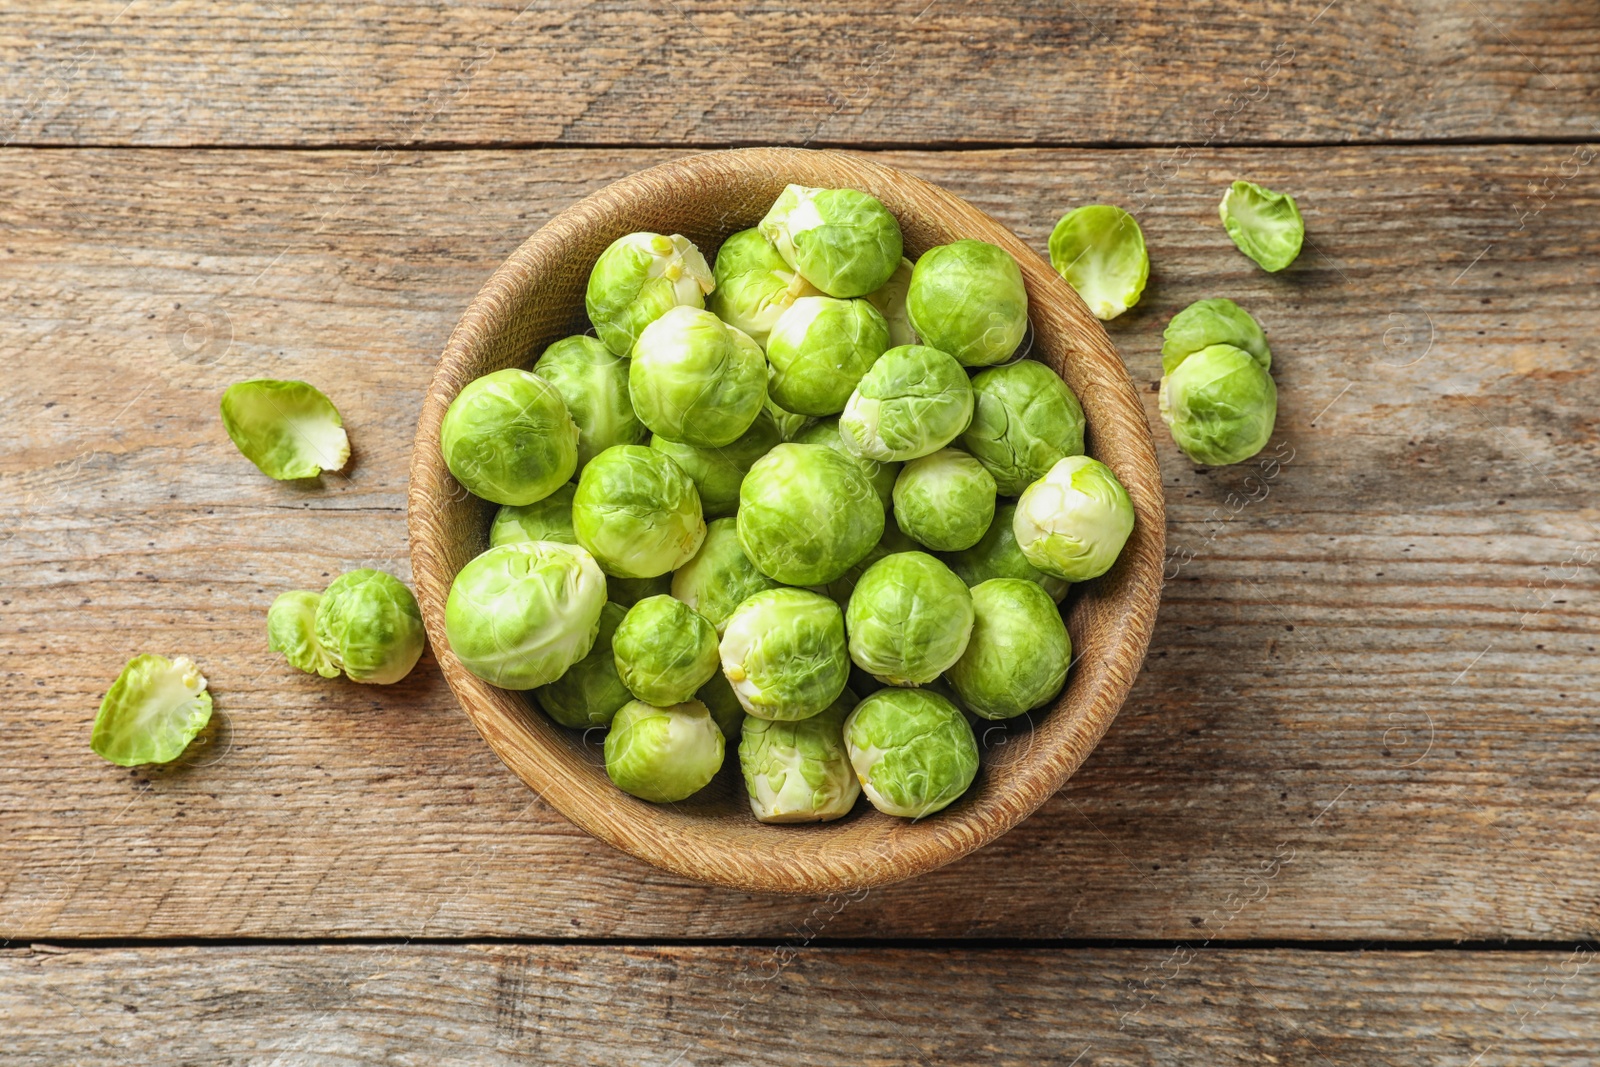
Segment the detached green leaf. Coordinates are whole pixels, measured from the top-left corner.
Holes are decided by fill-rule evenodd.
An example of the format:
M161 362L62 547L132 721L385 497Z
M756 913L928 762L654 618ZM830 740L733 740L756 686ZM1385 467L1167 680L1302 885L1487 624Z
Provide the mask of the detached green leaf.
M1058 221L1049 240L1050 261L1057 272L1074 287L1096 317L1103 321L1115 318L1138 302L1148 280L1149 260L1141 229L1131 214L1113 205L1088 205L1069 212Z
M328 678L338 677L340 670L316 636L315 621L322 595L306 590L293 590L277 596L269 610L267 620L269 650L282 653L291 665L302 671Z
M171 661L162 656L146 654L131 659L104 698L92 729L91 746L94 752L116 765L128 767L150 763L165 763L177 758L208 721L212 712L212 699L206 691L206 681L190 658L181 656Z
M1298 257L1304 239L1304 223L1292 196L1276 192L1246 181L1234 181L1222 200L1219 209L1221 220L1237 247L1266 271L1275 272L1285 269Z
M315 477L324 470L341 470L349 456L349 443L338 411L327 397L310 384L301 381L253 380L230 385L221 400L221 416L227 432L240 451L268 476L280 480Z

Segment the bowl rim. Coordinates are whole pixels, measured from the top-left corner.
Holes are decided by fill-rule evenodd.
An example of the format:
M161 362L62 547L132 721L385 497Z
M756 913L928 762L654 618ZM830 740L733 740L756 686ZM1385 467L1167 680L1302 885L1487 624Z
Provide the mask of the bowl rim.
M490 276L453 329L430 380L414 441L407 500L414 582L430 644L458 704L499 758L531 789L584 832L657 867L696 881L750 891L815 894L860 890L912 878L963 857L1007 832L1062 787L1100 741L1128 695L1148 649L1162 586L1165 528L1161 483L1150 427L1135 387L1111 339L1068 283L1009 229L955 194L873 158L835 150L748 148L687 155L620 178L559 212L524 241ZM793 848L746 848L708 839L707 830L727 820L666 815L674 806L647 805L613 789L593 790L593 767L552 722L526 708L524 700L473 677L451 653L444 629L444 605L454 576L438 546L444 511L466 495L445 468L437 443L442 416L486 346L512 322L540 267L641 197L660 196L663 189L702 191L731 176L856 187L894 201L910 199L932 209L943 227L1002 246L1018 261L1028 291L1031 321L1048 317L1068 348L1047 361L1061 374L1070 351L1074 372L1094 390L1089 452L1112 467L1128 491L1136 513L1135 531L1110 574L1078 588L1068 622L1111 600L1120 614L1092 658L1075 645L1074 675L1049 711L1062 717L1075 686L1090 686L1087 702L1061 726L1067 732L1017 780L970 805L967 798L926 820L893 820L870 849L837 855L805 847L805 827L779 827L797 836Z

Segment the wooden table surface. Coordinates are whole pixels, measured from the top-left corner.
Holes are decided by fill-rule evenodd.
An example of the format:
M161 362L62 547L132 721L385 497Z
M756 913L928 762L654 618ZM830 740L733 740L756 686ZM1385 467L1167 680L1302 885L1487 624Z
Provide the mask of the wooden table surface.
M1600 147L1600 13L1589 0L1469 0L1049 3L482 0L466 5L25 0L0 16L0 292L0 411L0 1061L9 1063L690 1064L1593 1064L1600 1055L1600 576ZM402 685L371 688L299 675L265 649L264 612L274 595L365 565L410 577L403 506L412 432L433 364L461 310L498 262L551 215L615 178L693 150L768 143L859 148L964 195L1039 249L1060 213L1086 201L1121 203L1144 224L1153 270L1141 305L1108 326L1145 398L1168 491L1170 576L1146 669L1107 739L1061 793L996 845L921 880L842 898L774 899L703 888L657 872L581 835L502 768L456 707L429 656ZM1161 328L1194 298L1233 296L1270 329L1281 405L1270 463L1200 470L1180 456L1155 414ZM226 384L254 376L308 378L335 398L352 433L353 464L315 488L265 480L232 448L215 413ZM94 708L126 659L142 651L193 655L212 682L215 725L173 766L118 769L88 750ZM1259 272L1222 234L1214 205L1236 176L1295 193L1308 222L1305 253L1281 276Z

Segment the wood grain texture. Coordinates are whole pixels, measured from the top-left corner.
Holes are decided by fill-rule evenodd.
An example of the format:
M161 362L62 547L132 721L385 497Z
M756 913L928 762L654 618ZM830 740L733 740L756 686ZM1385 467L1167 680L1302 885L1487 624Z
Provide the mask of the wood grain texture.
M1600 923L1596 628L1600 385L1595 375L1597 170L1567 146L1470 149L897 153L884 158L972 200L1038 249L1060 210L1090 200L1122 202L1142 219L1155 268L1142 304L1109 326L1154 417L1160 328L1194 298L1232 295L1270 328L1282 407L1270 465L1197 472L1156 426L1174 556L1151 657L1116 727L1065 790L995 846L911 885L840 901L783 901L687 886L587 840L504 771L454 705L429 656L405 684L380 690L299 676L264 649L263 613L275 594L365 563L408 577L403 489L421 397L448 332L490 271L536 226L589 191L673 154L607 150L506 153L0 152L5 434L0 439L0 835L0 934L7 936L781 936L819 925L831 936L1588 937ZM86 747L94 707L126 658L140 651L192 654L213 680L218 725L176 766L127 772L99 761ZM232 449L214 414L226 383L254 375L307 378L327 389L345 413L356 454L351 469L313 490L264 480ZM1238 175L1298 194L1312 243L1292 270L1268 277L1235 252L1215 220L1220 189Z
M1407 0L1392 4L1280 0L1245 5L1213 0L1174 8L1142 0L1105 4L1005 2L979 5L909 0L874 5L832 0L714 0L678 3L491 0L446 5L420 0L371 7L303 0L198 4L116 0L11 3L0 36L0 118L3 143L76 145L627 144L730 146L736 144L1192 144L1593 136L1600 77L1600 20L1588 0Z
M1591 1006L1600 994L1595 952L1282 952L1175 949L849 949L810 947L402 946L68 949L43 946L0 953L0 1004L10 1065L150 1062L210 1064L782 1064L786 1065L976 1063L1003 1065L1373 1064L1497 1066L1592 1064L1600 1026Z
M709 153L658 165L606 187L557 216L506 259L468 307L445 348L419 418L407 497L415 588L439 667L471 720L502 761L545 801L596 837L654 865L692 879L743 890L818 895L884 885L923 874L981 848L1009 830L1060 789L1105 733L1142 667L1160 596L1164 563L1163 485L1141 401L1110 338L1073 289L1017 237L948 191L863 155L769 147ZM450 648L443 617L456 574L487 547L488 505L468 494L447 467L439 445L444 414L467 384L486 374L527 363L546 346L589 327L583 294L595 261L617 238L644 230L685 235L710 258L726 237L757 224L789 185L860 189L877 197L898 220L908 257L963 239L989 240L1017 259L1027 292L1031 355L1064 379L1081 402L1088 425L1088 452L1113 470L1132 502L1133 531L1110 572L1073 590L1063 606L1075 663L1060 696L1021 727L985 727L985 733L1019 743L988 745L972 787L935 818L910 821L880 814L864 802L845 819L804 827L764 825L754 820L736 759L726 759L714 782L681 804L655 805L624 795L588 757L585 737L532 712L525 696L489 685L468 671Z

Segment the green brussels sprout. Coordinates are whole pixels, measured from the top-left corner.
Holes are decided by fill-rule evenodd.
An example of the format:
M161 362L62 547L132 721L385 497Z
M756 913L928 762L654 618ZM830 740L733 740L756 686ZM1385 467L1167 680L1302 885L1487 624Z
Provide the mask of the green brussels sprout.
M718 671L718 637L710 622L681 601L665 594L644 599L629 609L612 642L618 675L637 699L656 706L670 706L688 700Z
M696 699L705 705L727 741L735 741L740 737L747 715L726 677L719 671L696 693Z
M616 714L603 744L607 775L617 787L637 798L657 803L674 803L685 799L708 785L722 765L725 748L725 737L705 706L697 699L667 707L657 707L634 699L623 706Z
M858 701L847 689L840 698L819 714L800 721L772 721L750 717L737 752L751 808L758 821L773 824L830 821L848 814L861 792L842 737L843 722Z
M923 551L923 546L905 535L895 523L887 523L883 537L866 555L839 578L826 584L826 594L844 609L847 604L862 574L871 566L886 556L900 552Z
M864 374L889 347L889 327L882 315L867 301L818 296L801 298L777 320L768 338L767 353L770 364L768 387L770 395L786 410L806 415L825 416L839 413Z
M740 485L752 465L781 441L776 424L770 415L763 409L743 435L730 444L719 448L702 447L671 441L659 435L652 438L650 446L671 458L693 481L698 491L704 516L709 519L733 515L737 511Z
M967 428L973 415L974 395L966 373L953 357L937 349L916 345L889 349L864 375L840 417L839 426L845 445L857 454L878 461L901 461L925 456L946 446Z
M689 307L675 307L645 328L634 348L629 373L630 394L639 418L652 432L678 442L705 447L728 446L745 433L762 410L766 396L767 363L759 346L745 334L720 322L711 312Z
M995 245L975 240L962 240L931 249L918 259L910 282L907 305L910 321L923 344L944 351L966 366L987 366L1003 362L1015 352L1028 328L1028 300L1021 272L1012 255Z
M1247 351L1268 371L1271 366L1271 354L1264 332L1255 319L1231 300L1224 298L1198 300L1172 317L1163 334L1162 357L1163 373L1170 375L1186 357L1212 345L1225 344Z
M305 590L292 590L279 595L269 608L267 622L269 651L282 652L290 665L304 672L327 678L338 677L340 670L316 637L315 627L316 613L322 599L321 594Z
M768 336L777 320L799 298L818 295L818 291L787 263L777 249L755 227L732 234L722 245L717 255L714 270L715 285L708 306L724 322L747 334L765 349Z
M822 189L789 184L757 228L777 249L784 259L821 293L838 298L862 297L885 285L901 261L903 248L901 230L894 216L874 196L851 189Z
M996 503L995 479L974 456L955 449L943 449L930 455L907 462L895 482L893 515L900 531L923 546L938 551L955 551L971 547L985 534L993 519Z
M740 545L759 571L781 583L799 586L823 585L839 577L870 550L882 536L885 520L884 509L870 482L857 464L840 453L821 445L787 443L778 445L756 462L742 484L736 526Z
M918 344L920 339L911 323L907 307L907 300L914 264L908 258L902 258L899 265L886 283L864 297L879 311L887 322L890 336L889 347L895 347Z
M161 655L143 654L129 661L104 697L92 728L90 747L98 755L116 765L130 767L148 763L165 763L176 759L207 724L212 712L212 699L206 689L207 683L192 660L181 655L170 661Z
M483 680L506 689L525 690L551 684L589 653L598 635L601 611L606 601L605 578L592 556L581 547L543 541L508 544L490 549L468 562L454 578L446 604L445 625L452 652L467 670Z
M670 594L710 621L719 635L723 634L728 619L739 605L748 597L778 584L756 569L739 543L735 518L720 518L708 524L705 538L697 554L673 575Z
M1048 702L1062 687L1072 656L1071 642L1057 606L1038 584L1025 580L1001 578L983 582L971 589L975 620L970 641L962 656L945 675L966 708L982 718L997 720L1014 717Z
M416 599L406 585L385 572L364 568L341 574L323 592L315 617L315 637L332 663L354 682L389 685L406 677L419 659L425 646L425 633Z
M571 479L577 468L579 432L557 388L528 371L512 368L491 373L466 384L449 407L441 425L440 446L448 468L462 486L475 495L499 504L526 505L542 499Z
M615 603L626 609L648 597L670 593L672 574L669 572L646 578L626 578L614 576L606 576L608 602Z
M562 726L574 729L602 728L608 726L616 712L633 697L618 675L613 652L613 638L627 611L619 604L607 602L602 606L595 640L589 651L558 678L532 691L531 696L550 718Z
M1016 496L1050 469L1059 459L1084 452L1085 415L1074 393L1054 371L1038 361L1024 360L983 371L972 378L975 401L973 419L959 443L978 459L995 479L999 494Z
M781 439L786 442L792 441L803 431L817 421L811 417L788 412L775 404L769 395L764 405L764 410L775 420Z
M1196 463L1221 465L1240 462L1258 453L1270 439L1275 423L1277 396L1273 378L1250 353L1227 344L1215 344L1190 355L1161 380L1158 401L1160 414L1180 448Z
M893 462L880 462L857 454L844 443L837 418L828 418L815 422L793 438L796 443L827 446L847 457L857 464L868 479L886 510L891 507L894 483L901 469L901 464Z
M1109 467L1087 456L1074 456L1059 460L1046 476L1029 487L1017 502L1013 523L1014 536L1026 561L1041 572L1072 582L1086 581L1105 573L1115 563L1134 526L1134 512L1128 494Z
M628 388L629 367L626 359L614 353L599 340L583 335L565 338L548 347L534 365L533 372L554 386L560 394L579 432L577 465L579 470L600 452L614 445L644 443L648 433L634 411Z
M814 716L836 701L845 687L849 671L844 618L839 606L825 596L803 589L781 588L758 592L741 603L727 622L719 648L722 670L744 710L759 719L798 720Z
M1048 242L1051 265L1078 292L1091 312L1101 321L1113 319L1137 304L1148 280L1149 260L1141 229L1131 214L1112 205L1088 205L1070 211L1056 223Z
M615 446L598 455L583 471L574 498L572 516L578 542L592 554L606 574L621 578L649 578L668 573L692 558L704 538L705 526L697 491L691 478L665 454L645 446Z
M1269 273L1286 269L1298 257L1304 238L1304 222L1293 197L1246 181L1234 181L1220 202L1219 209L1221 220L1233 242L1247 256Z
M712 273L698 249L682 235L665 236L642 231L619 238L604 251L594 265L588 280L585 300L587 312L602 343L619 356L628 356L644 328L676 306L703 308L705 295L711 292L715 284Z
M860 577L845 612L851 660L874 677L892 686L917 686L931 682L958 660L967 645L974 619L969 589L946 565L925 552L911 551L889 555L872 565Z
M489 538L491 547L518 542L547 540L574 545L578 544L572 523L572 505L577 486L571 482L563 484L543 499L527 505L503 505L499 507L491 524Z
M888 688L866 697L844 721L843 738L852 766L871 804L882 813L909 818L920 818L939 811L961 796L975 779L979 763L978 746L970 725L955 704L935 693L918 689Z
M304 381L260 380L237 382L224 391L220 406L224 428L239 451L264 473L278 481L314 477L324 470L341 470L349 458L349 441L338 410L324 394Z
M971 548L945 556L945 562L970 588L994 578L1011 578L1027 580L1037 584L1058 604L1067 593L1070 583L1041 571L1028 562L1017 543L1013 527L1017 508L1015 503L1007 502L997 506L995 517L981 540Z

